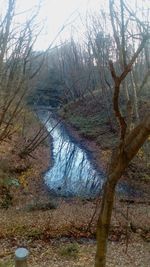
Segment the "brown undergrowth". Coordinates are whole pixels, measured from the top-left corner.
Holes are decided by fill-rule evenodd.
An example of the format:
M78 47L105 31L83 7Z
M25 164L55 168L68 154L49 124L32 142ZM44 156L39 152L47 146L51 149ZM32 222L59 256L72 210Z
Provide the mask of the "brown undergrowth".
M35 135L41 125L41 124L35 116L32 111L26 111L26 124L24 128L22 128L22 124L19 120L17 123L17 131L12 136L9 140L6 140L0 144L0 189L1 193L0 198L0 203L2 208L8 208L10 205L19 207L37 199L40 191L40 195L44 196L45 192L43 184L42 174L50 165L50 152L49 145L47 140L43 142L36 148L31 155L24 158L20 157L19 154L28 141ZM8 194L11 197L8 200Z

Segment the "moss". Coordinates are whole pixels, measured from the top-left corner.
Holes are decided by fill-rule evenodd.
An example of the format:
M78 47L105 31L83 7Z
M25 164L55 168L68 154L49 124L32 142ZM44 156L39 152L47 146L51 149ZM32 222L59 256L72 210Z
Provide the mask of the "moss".
M73 243L71 243L64 246L60 249L60 254L61 256L70 257L77 258L78 256L79 251L79 247L77 243L75 242Z
M13 260L8 260L10 261L1 261L0 263L0 267L13 267L14 265L14 264Z
M41 238L41 237L43 234L43 230L41 229L35 228L31 228L30 231L25 234L28 238L36 239L36 240Z
M34 240L39 239L43 236L44 232L44 229L37 226L31 226L29 227L25 225L24 225L19 224L14 226L14 224L12 227L8 229L7 234L8 238L10 236L15 236L17 238L23 237L28 239L29 238L34 239Z

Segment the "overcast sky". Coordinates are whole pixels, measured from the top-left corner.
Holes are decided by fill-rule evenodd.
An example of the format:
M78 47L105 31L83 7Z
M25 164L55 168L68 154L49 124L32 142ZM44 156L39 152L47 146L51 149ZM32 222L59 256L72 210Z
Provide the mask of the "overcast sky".
M41 1L41 5L40 12L38 16L38 21L42 25L43 22L45 22L45 27L42 34L38 40L36 44L35 49L39 50L46 49L50 43L55 37L63 25L72 22L73 24L77 23L76 19L79 12L83 17L87 9L96 10L98 12L102 7L107 9L109 0L16 0L17 2L17 12L21 12L30 9L34 7L34 11L36 5ZM144 8L150 8L150 0L127 0L130 5L134 10L134 2L139 6L142 4ZM30 16L30 12L28 12L16 17L20 22L26 16ZM63 36L67 38L67 29L69 32L69 25L63 32ZM6 4L7 0L0 0L0 4L3 3L2 5ZM114 0L117 1L119 0Z
M87 6L94 7L98 6L100 1L98 0L41 0L41 6L39 15L37 20L41 21L41 26L43 21L45 23L45 27L42 35L38 40L36 44L36 49L43 49L47 48L48 44L53 40L64 24L65 25L70 25L63 31L64 37L65 35L67 39L67 29L71 24L71 23L75 24L78 16L78 13L84 14L87 10ZM18 0L17 8L18 12L22 12L23 10L27 10L34 7L35 10L35 5L40 1L38 0ZM21 15L19 19L21 19L21 18L26 15Z

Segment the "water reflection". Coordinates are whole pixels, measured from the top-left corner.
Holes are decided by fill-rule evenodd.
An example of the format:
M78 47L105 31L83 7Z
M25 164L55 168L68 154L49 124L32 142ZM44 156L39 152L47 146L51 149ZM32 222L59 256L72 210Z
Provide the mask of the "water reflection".
M53 154L54 164L52 168L47 171L44 178L46 183L51 191L58 195L67 196L94 196L101 190L104 179L103 173L95 169L93 165L90 160L90 155L88 151L83 148L70 137L67 131L62 123L60 123L53 129L53 127L58 123L57 119L55 119L53 114L48 112L41 112L40 115L41 119L46 121L49 115L51 117L46 124L48 131L52 130L51 134L53 138Z

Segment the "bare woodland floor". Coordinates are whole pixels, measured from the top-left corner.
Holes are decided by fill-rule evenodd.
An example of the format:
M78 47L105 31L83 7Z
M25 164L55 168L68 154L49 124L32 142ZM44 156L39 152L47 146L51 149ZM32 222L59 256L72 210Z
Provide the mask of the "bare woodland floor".
M82 201L77 199L71 201L59 200L58 206L55 210L39 211L32 211L18 210L14 207L8 210L2 210L0 220L0 266L12 266L15 249L20 246L26 247L30 250L29 266L81 266L93 266L96 247L94 235L95 235L97 216L99 209L98 209L91 223L91 219L97 205L97 201ZM128 205L116 199L108 245L108 267L130 266L149 267L149 246L150 236L149 227L150 209L149 205L143 204L132 204ZM128 220L127 217L127 209L128 211Z
M54 241L47 243L40 241L34 241L34 243L29 244L30 249L29 266L38 267L65 267L63 266L71 267L75 266L80 267L86 266L89 267L94 266L94 261L96 245L91 242L84 243L82 244L78 243L78 248L76 254L75 252L69 255L63 255L62 247L67 249L70 243L62 241ZM109 242L108 246L108 250L107 267L127 267L125 266L134 267L149 267L149 244L142 242L138 238L134 236L132 240L129 243L127 252L125 252L126 248L125 244L121 243ZM13 254L15 247L11 245L11 250L8 244L5 248L5 254L9 254L2 259L1 259L0 267L6 266L5 267L13 266L13 256L9 255L12 253Z

